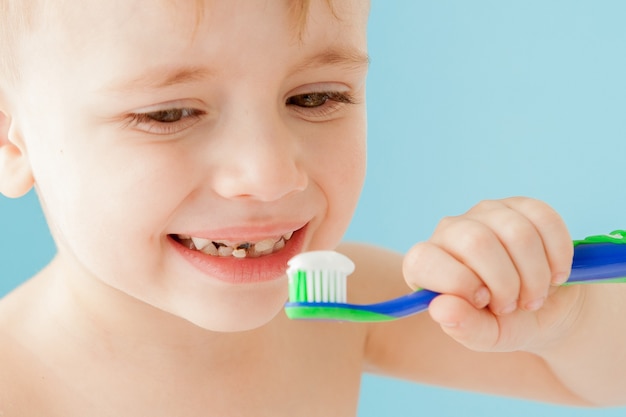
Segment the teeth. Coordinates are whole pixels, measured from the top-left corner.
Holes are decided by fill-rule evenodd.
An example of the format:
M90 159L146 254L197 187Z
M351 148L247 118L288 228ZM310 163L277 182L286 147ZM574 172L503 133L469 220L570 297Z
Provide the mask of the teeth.
M272 239L266 239L256 243L254 246L255 251L261 253L270 250L272 250L276 242Z
M196 248L197 249L201 251L211 243L211 240L202 238L192 237L191 238Z
M268 238L255 243L247 242L242 242L235 244L230 243L226 241L215 241L205 238L194 237L189 235L176 235L181 244L192 250L197 250L203 253L214 256L225 257L233 256L237 258L253 258L273 253L285 247L286 242L293 236L293 232L288 232L278 238Z
M218 256L219 254L218 249L213 242L210 242L207 246L202 249L201 252L202 252L209 255Z
M275 243L275 244L273 248L274 251L277 251L283 248L284 248L285 244L285 240L284 238Z
M235 249L229 246L221 246L217 248L218 250L218 256L225 257L232 255Z

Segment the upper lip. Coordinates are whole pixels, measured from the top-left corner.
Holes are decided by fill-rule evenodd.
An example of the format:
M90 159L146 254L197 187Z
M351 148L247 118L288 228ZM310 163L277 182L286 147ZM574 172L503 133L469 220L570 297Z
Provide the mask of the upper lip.
M214 241L249 242L254 242L263 240L269 238L278 238L288 233L294 232L303 228L307 222L285 223L269 225L240 226L228 227L222 227L218 229L188 231L176 233L178 235L184 235L192 237L207 239Z

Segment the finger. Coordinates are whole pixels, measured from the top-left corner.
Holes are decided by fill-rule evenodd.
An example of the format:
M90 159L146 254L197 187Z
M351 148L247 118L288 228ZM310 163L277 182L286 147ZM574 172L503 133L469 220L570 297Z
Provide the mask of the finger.
M522 198L512 198L504 201L507 205L524 214L535 226L542 240L547 259L551 273L551 281L553 285L559 285L566 281L570 274L573 256L573 247L571 237L564 221L560 215L552 208L547 204L538 200Z
M442 222L433 235L431 241L474 272L489 290L491 297L489 307L495 314L508 314L516 309L520 288L520 278L512 260L497 236L489 225L464 215L453 218L449 218Z
M497 345L499 338L499 330L497 318L486 309L476 309L464 299L451 295L441 295L433 300L429 307L429 313L433 320L441 326L442 330L458 342L470 349L478 351L484 351L491 350Z
M460 343L474 351L508 352L522 349L527 350L532 349L533 341L537 339L540 333L547 335L553 341L554 328L543 331L536 313L519 310L506 316L495 316L487 309L476 309L461 298L450 295L441 295L432 301L429 307L429 311L432 318L439 323L443 331Z
M482 308L490 303L490 292L480 279L472 270L438 246L430 242L422 242L413 246L407 253L403 262L403 271L406 282L412 289L425 288L435 292L455 294L465 299L477 308Z
M528 311L535 311L543 305L547 297L551 279L551 271L541 235L533 223L525 214L520 212L506 204L497 202L498 207L491 210L483 210L469 215L489 226L494 232L510 257L517 271L520 281L520 286L518 300L518 305Z

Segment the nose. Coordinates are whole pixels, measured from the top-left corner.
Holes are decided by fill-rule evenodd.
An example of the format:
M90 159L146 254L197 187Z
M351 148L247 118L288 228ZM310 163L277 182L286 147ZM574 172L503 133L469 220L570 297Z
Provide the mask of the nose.
M308 184L308 177L304 168L303 151L298 138L281 122L279 117L264 117L258 114L255 121L248 111L246 118L235 118L228 122L224 122L220 131L217 148L213 149L214 168L211 181L215 192L226 199L248 199L267 202L278 200L288 195L304 190Z

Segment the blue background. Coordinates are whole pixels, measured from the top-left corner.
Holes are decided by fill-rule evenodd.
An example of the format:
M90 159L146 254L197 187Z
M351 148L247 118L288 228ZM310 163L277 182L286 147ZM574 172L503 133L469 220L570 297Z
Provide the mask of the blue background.
M522 195L544 199L562 214L574 238L626 228L626 193L623 186L626 175L626 2L619 0L518 0L373 0L370 22L370 54L372 58L368 90L369 130L369 169L363 196L347 238L369 241L405 252L414 242L428 238L441 216L462 214L480 199ZM420 386L367 375L364 379L359 417L418 415L443 416L556 416L626 416L626 408L594 411L551 406Z
M546 200L562 214L574 238L626 228L626 194L622 189L626 151L626 25L626 2L619 0L519 0L373 0L370 22L370 52L372 59L368 93L369 129L369 170L363 197L346 238L379 244L405 252L414 242L428 238L441 216L460 214L482 199L522 194ZM364 377L359 417L414 415L459 416L625 416L626 409L579 410L421 386L368 375ZM51 258L55 250L33 192L19 200L0 199L0 296L36 272Z

